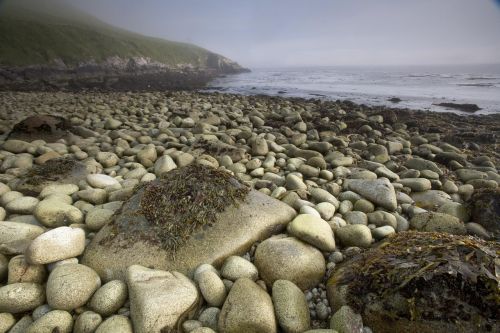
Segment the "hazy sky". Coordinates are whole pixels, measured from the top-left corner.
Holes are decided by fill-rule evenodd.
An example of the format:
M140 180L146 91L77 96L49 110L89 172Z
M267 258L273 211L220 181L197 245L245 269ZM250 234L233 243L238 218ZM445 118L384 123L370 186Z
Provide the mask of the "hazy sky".
M148 35L193 43L229 57L248 67L322 65L460 64L469 63L500 63L500 1L486 0L249 0L68 0L75 5L109 23Z

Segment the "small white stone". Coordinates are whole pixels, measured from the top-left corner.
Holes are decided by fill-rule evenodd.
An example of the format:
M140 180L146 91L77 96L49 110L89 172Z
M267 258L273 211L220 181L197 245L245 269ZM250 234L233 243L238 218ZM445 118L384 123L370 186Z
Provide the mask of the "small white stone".
M59 227L46 232L34 239L26 251L26 256L28 261L35 264L46 264L78 256L83 253L85 245L85 234L83 230L79 228Z
M98 188L103 189L109 186L119 186L119 181L114 178L110 176L102 174L89 174L87 177L87 181L89 185L95 188Z

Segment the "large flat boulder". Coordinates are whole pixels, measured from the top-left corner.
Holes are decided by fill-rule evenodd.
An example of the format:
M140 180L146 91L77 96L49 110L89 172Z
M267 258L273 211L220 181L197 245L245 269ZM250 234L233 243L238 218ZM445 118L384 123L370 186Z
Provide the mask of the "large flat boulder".
M245 187L226 172L199 165L191 165L167 173L165 177L146 184L133 195L113 218L94 238L83 255L82 262L96 270L103 280L124 279L126 268L134 264L170 271L177 271L189 276L199 264L208 263L219 267L225 259L232 255L240 255L246 252L254 242L265 239L283 230L297 213L287 205L260 192Z

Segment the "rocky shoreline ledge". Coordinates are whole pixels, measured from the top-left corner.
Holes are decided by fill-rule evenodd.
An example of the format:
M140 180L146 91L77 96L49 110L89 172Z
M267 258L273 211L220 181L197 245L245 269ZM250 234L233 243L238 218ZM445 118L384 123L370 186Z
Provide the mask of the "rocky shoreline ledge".
M58 92L0 92L0 332L189 332L193 333L282 332L332 333L407 332L495 332L500 330L500 219L498 155L499 115L462 117L455 115L371 107L342 102L187 92L94 92L80 93Z
M102 62L88 61L72 65L66 64L60 59L56 59L49 64L44 64L24 66L14 66L0 65L0 91L73 91L78 92L83 90L106 91L154 91L177 90L191 90L203 87L211 80L218 76L249 72L249 70L227 58L213 53L209 53L206 62L203 66L195 66L188 64L181 64L174 66L165 64L146 57L133 57L127 58L111 57Z

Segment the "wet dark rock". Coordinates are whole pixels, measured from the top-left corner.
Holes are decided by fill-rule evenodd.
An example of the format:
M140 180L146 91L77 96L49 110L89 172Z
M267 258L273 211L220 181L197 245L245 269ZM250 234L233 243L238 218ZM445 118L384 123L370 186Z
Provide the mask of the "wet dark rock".
M8 139L15 139L29 142L40 139L49 142L54 142L68 135L72 127L68 120L62 117L49 115L36 115L27 118L15 125L9 134Z
M487 188L476 191L469 201L469 207L471 208L472 216L471 221L479 224L494 234L496 238L500 240L500 189L498 188L494 189Z
M481 109L478 105L465 103L464 104L447 102L443 102L443 103L434 104L436 105L448 108L450 108L466 112L473 113Z
M402 101L401 99L396 97L393 97L387 100L393 103L398 103Z

